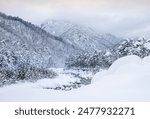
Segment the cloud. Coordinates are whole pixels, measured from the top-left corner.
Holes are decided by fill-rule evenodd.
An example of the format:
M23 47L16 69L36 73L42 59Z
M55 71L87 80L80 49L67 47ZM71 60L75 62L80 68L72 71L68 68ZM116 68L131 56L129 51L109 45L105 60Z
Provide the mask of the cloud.
M113 33L113 34L126 37L135 36L146 35L144 36L150 37L150 36L147 30L149 30L150 24L150 16L148 11L150 11L150 1L148 0L0 0L0 11L4 12L9 15L18 16L24 19L32 22L39 25L42 22L49 18L54 19L62 19L71 21L87 25L95 29L100 32L106 32Z

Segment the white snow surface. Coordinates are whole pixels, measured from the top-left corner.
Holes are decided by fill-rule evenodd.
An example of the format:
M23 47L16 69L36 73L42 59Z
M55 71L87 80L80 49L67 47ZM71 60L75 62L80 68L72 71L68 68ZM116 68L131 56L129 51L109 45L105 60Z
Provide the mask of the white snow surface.
M149 42L145 44L145 47L148 49L150 49L150 43Z
M87 86L82 86L81 88L70 90L72 91L63 91L46 89L40 88L43 86L48 86L56 84L61 84L76 80L74 77L70 77L70 76L66 74L62 74L57 77L54 79L42 79L35 83L27 83L15 84L13 85L0 88L0 101L55 101L108 101L150 101L150 56L143 59L143 60L136 56L128 56L119 59L107 70L100 72L93 76L92 84Z

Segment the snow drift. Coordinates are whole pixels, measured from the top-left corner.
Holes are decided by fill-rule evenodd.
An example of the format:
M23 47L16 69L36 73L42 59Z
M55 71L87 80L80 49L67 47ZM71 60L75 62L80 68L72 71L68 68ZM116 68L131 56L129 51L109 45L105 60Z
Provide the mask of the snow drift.
M150 101L150 55L149 57L145 57L143 60L136 56L129 56L118 59L116 62L115 60L114 64L106 71L102 71L96 74L93 78L92 84L90 85L81 87L81 88L69 91L65 91L45 90L40 88L34 84L30 83L11 85L13 86L5 87L0 89L0 101ZM61 78L60 76L60 80L61 82Z

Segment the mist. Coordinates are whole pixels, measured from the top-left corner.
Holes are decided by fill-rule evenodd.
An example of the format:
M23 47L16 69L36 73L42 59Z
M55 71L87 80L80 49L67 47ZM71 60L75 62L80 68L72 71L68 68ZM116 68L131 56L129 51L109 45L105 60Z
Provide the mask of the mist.
M74 23L81 24L88 26L101 33L109 33L122 37L142 37L144 36L150 38L150 32L149 34L150 28L150 13L149 15L150 8L150 4L149 0L131 0L133 1L127 0L74 0L1 0L0 3L0 11L13 16L18 16L23 19L33 23L40 26L40 24L49 19L70 21Z

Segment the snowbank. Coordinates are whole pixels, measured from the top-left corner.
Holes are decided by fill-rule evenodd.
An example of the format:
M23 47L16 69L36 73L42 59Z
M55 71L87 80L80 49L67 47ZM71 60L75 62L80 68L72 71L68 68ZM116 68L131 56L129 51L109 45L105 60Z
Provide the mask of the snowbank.
M110 73L114 73L119 70L121 69L119 68L124 68L126 66L127 67L131 65L136 65L141 63L141 58L137 56L133 55L129 56L123 57L114 62L111 66L108 71Z
M104 90L104 93L107 94L110 99L121 101L148 101L148 100L150 101L150 67L150 56L145 58L142 60L137 56L128 56L119 59L110 67L108 71L105 71L97 73L93 78L93 85L99 85L99 89L97 90ZM110 94L111 96L108 95Z
M135 56L128 56L117 60L110 68L109 70L100 72L96 74L93 78L93 82L91 85L80 87L82 88L72 90L70 91L62 91L48 90L39 88L39 83L31 84L33 83L18 84L10 86L3 88L0 89L0 101L150 101L150 56L145 58L142 61L139 57Z

